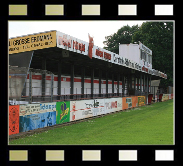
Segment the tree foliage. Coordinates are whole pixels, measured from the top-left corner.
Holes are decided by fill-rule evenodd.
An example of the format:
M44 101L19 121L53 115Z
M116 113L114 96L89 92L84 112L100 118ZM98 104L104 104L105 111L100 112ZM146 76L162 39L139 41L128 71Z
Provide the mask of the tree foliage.
M127 44L136 42L140 41L145 45L152 50L152 64L154 69L161 71L167 74L167 80L163 79L161 80L160 85L165 86L173 86L173 22L144 22L141 26L135 25L131 27L127 25L128 26L124 26L115 33L113 35L107 36L105 37L106 41L102 42L107 46L103 48L106 49L112 52L119 54L119 43L122 44Z
M119 54L119 44L128 44L132 41L132 37L135 31L137 31L139 29L138 25L135 25L131 27L129 25L125 26L124 26L115 33L113 35L107 36L105 37L106 41L102 42L107 46L103 48L106 49L112 52Z

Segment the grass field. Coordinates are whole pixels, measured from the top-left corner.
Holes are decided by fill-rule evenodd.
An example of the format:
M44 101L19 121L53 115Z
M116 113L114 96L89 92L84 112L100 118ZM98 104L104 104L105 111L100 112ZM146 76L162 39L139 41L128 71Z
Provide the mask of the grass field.
M114 114L107 115L101 118L98 118L79 123L61 127L50 130L15 140L10 141L9 144L23 144L30 145L28 144L41 145L52 145L56 144L69 145L118 145L168 145L173 145L173 116L173 100L168 100L168 101L156 103L151 105L140 107L123 112L119 112Z

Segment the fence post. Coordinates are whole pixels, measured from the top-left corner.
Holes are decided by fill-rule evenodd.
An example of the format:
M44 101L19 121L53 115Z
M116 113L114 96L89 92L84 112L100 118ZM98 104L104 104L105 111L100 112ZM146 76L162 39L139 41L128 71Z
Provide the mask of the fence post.
M54 78L54 74L52 72L51 77L51 102L53 102L53 86Z
M29 102L31 105L32 101L32 73L33 72L29 71Z

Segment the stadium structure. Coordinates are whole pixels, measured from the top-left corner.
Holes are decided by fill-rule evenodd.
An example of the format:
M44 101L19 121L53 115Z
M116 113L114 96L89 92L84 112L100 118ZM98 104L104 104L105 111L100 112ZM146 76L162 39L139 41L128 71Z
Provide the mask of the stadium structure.
M9 39L9 100L21 103L43 102L64 100L98 98L116 97L145 95L147 100L151 93L155 99L155 93L151 86L151 80L167 79L167 74L152 68L152 50L140 42L137 44L119 44L119 55L94 45L93 38L89 36L89 43L58 31L50 31L41 33L18 37Z

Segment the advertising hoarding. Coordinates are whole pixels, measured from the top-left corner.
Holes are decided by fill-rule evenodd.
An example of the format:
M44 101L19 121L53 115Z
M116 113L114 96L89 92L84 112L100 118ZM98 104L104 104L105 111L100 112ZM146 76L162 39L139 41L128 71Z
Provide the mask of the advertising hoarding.
M117 111L122 110L122 98L112 98L108 99L104 99L105 103L105 113L108 113Z
M40 113L40 104L27 104L25 105L20 105L20 116L27 115L36 114Z
M58 32L56 32L57 38L57 47L67 50L78 53L85 55L88 55L88 49L89 43L86 42L71 36L61 32L56 31Z
M25 37L20 37L9 39L9 54L12 54L22 52L34 50L46 48L52 47L56 47L56 31L51 31L49 32L41 33L32 35L24 36Z
M44 103L36 104L32 104L20 105L20 116L26 115L35 114L41 113L48 112L56 111L56 102L52 102L48 103Z
M91 117L93 116L92 109L92 108L94 105L94 101L92 100L82 100L80 101L70 101L70 109L71 109L70 113L71 111L70 116L70 121L79 120L77 119L82 119L86 118Z
M162 102L163 101L169 100L169 94L163 94L162 98Z
M145 100L146 102L145 97L146 96L138 96L138 106L144 106L145 104Z
M9 106L9 135L16 134L20 133L19 132L19 105L12 105L14 106Z
M47 112L35 114L26 115L18 117L20 118L19 129L20 132L25 132L27 131L36 129L46 127L51 126L56 124L56 111L52 111L54 112Z
M129 97L123 97L122 100L122 109L126 109L130 108L137 107L138 103L137 98L137 96L133 96Z
M77 119L82 119L90 117L99 115L108 113L117 111L122 110L122 98L113 98L109 99L100 99L86 100L74 101L70 101L70 106L71 110L70 117L70 121L79 120Z
M70 120L70 101L65 101L67 102L57 102L56 105L56 124L60 124L62 123L69 122Z
M52 102L48 103L40 103L40 112L49 112L56 111L56 102Z

